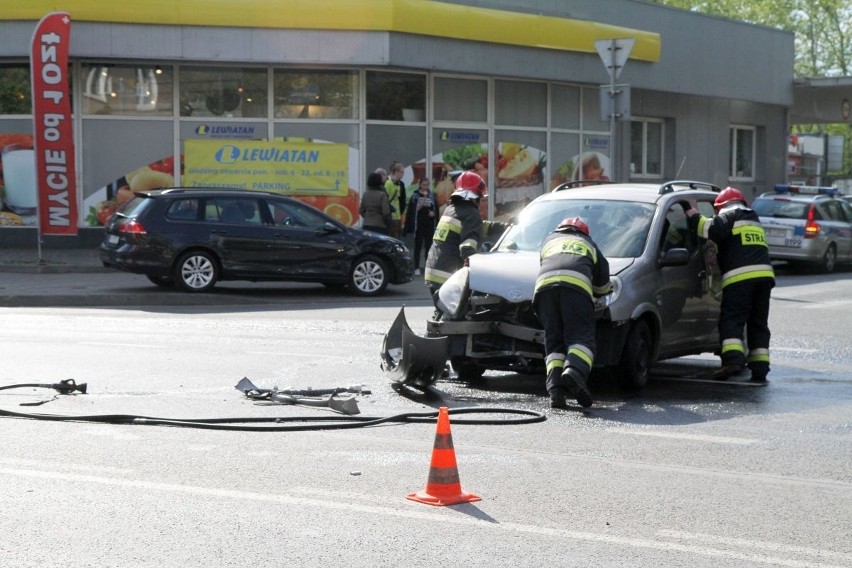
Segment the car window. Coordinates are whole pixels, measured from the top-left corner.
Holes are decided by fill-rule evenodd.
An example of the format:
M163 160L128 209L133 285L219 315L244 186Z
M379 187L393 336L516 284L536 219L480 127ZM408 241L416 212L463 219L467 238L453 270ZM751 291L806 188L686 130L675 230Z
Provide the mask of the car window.
M190 199L177 199L171 202L165 213L166 218L173 220L198 220L199 202L195 197Z
M845 216L846 223L852 223L852 205L844 201L841 201L840 204L841 207Z
M312 230L318 230L324 227L328 220L327 218L316 210L310 207L295 201L268 201L267 204L270 210L271 217L275 226L287 226L295 228L302 228Z
M787 199L758 198L753 202L751 207L759 216L779 218L796 219L806 219L809 207L808 203L796 201L792 201Z
M697 206L698 212L703 216L709 218L715 216L715 211L712 203L708 201L698 201Z
M828 201L822 204L822 208L825 212L827 220L845 222L845 216L838 201L832 201Z
M538 251L544 238L557 227L562 220L568 217L580 217L587 223L592 237L606 257L636 257L642 254L655 208L652 204L638 203L627 201L563 199L533 202L522 211L518 218L518 222L512 226L501 240L498 250L513 250Z
M127 217L134 217L139 215L153 200L149 198L136 196L130 200L121 205L118 209L117 212Z
M242 198L224 197L222 198L216 198L208 201L206 209L206 219L212 221L217 221L229 224L258 225L262 223L262 219L258 206L258 200L254 198Z
M674 248L685 248L692 250L694 241L691 237L688 226L688 220L682 206L676 203L667 211L663 231L661 242L661 251L665 252Z

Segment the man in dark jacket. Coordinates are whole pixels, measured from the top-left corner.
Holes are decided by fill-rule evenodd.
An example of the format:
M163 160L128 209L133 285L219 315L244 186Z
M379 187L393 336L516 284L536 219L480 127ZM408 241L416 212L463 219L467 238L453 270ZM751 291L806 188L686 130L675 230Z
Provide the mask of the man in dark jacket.
M565 218L543 241L540 253L540 269L536 282L533 305L545 332L546 369L547 373L546 385L552 408L566 408L566 393L571 391L583 408L590 407L593 403L587 383L593 365L596 346L595 333L594 298L611 293L608 261L591 238L587 224L579 217Z
M445 209L437 225L425 265L424 278L431 291L432 297L437 309L437 298L438 290L449 277L463 266L467 258L477 252L482 239L488 235L502 233L508 225L500 222L482 221L479 206L481 198L487 196L486 185L479 175L471 171L464 171L455 180L455 190L450 197L450 202Z
M687 214L699 237L713 241L717 248L717 257L722 276L722 297L720 317L718 327L721 344L721 357L724 378L738 374L747 364L751 371L751 381L765 383L769 368L769 348L770 334L768 319L771 290L776 284L763 228L756 213L746 206L744 195L737 189L729 187L719 193L714 202L715 216L711 218L701 216L696 209L690 209ZM743 340L743 328L747 327L748 358Z

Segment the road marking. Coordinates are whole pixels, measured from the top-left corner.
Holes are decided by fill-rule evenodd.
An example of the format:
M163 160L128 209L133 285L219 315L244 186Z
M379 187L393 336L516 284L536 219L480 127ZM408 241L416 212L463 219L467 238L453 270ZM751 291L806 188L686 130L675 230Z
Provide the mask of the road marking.
M802 546L793 546L779 543L718 536L714 535L670 530L661 530L656 533L661 537L697 541L717 545L747 547L764 550L768 550L776 553L810 555L817 555L834 558L852 564L852 555L848 554Z
M687 440L727 444L747 445L759 442L759 440L754 439L731 437L694 434L671 432L633 430L622 428L607 428L606 432L644 436Z
M156 482L44 471L0 468L0 474L71 483L95 483L108 486L142 490L147 494L153 491L179 493L234 500L255 501L304 507L318 507L333 510L388 516L446 524L451 524L482 529L536 535L568 540L592 542L639 549L647 549L666 552L678 552L711 558L723 558L732 559L750 565L760 564L790 568L845 568L836 565L737 551L709 546L664 541L650 538L611 535L508 522L496 522L471 516L448 516L439 511L409 508L408 504L399 504L406 509L399 509L383 506L334 501L334 497L344 497L331 492L325 492L326 498L309 498L283 494L274 494ZM814 556L839 556L831 551L812 548ZM665 534L670 538L680 533L673 531ZM743 542L752 546L752 540ZM479 510L475 505L466 506ZM717 544L725 544L722 539Z

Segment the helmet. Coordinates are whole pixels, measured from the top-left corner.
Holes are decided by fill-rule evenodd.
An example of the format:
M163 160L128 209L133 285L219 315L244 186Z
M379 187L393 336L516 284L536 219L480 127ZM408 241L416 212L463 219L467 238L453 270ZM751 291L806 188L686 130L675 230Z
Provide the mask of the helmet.
M472 171L463 171L455 180L456 194L460 195L466 198L475 198L487 197L487 188L485 183L479 175Z
M560 222L556 230L558 231L575 230L579 231L589 236L590 234L589 227L583 219L579 217L569 217Z
M741 202L745 205L745 198L741 191L732 187L727 187L719 193L714 202L714 208L718 211L723 207L733 202Z

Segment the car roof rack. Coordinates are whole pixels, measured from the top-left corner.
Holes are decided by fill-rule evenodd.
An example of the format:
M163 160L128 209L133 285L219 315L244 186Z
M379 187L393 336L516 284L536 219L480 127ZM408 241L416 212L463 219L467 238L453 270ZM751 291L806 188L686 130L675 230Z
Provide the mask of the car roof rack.
M552 191L553 192L576 188L581 187L585 187L597 185L603 185L616 183L616 182L604 180L574 180L572 181L564 182L555 187Z
M676 191L676 186L686 186L687 189L706 189L718 193L722 190L716 185L707 182L691 180L672 180L661 185L657 194L662 195Z

